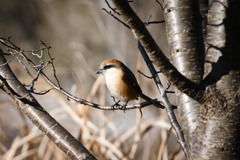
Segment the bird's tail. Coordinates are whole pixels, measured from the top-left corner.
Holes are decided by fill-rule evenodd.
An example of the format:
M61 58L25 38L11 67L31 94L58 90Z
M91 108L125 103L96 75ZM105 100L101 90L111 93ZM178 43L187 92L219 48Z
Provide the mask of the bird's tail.
M141 94L141 98L142 98L147 101L152 101L153 99L143 94ZM159 108L164 108L164 106L159 103L161 102L155 101L157 102L153 103L153 105Z

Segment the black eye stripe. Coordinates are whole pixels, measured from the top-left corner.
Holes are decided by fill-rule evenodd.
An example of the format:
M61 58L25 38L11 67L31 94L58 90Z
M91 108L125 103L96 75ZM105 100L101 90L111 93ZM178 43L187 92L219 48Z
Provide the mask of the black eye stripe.
M115 65L113 64L109 64L107 65L106 65L102 68L105 70L115 67Z

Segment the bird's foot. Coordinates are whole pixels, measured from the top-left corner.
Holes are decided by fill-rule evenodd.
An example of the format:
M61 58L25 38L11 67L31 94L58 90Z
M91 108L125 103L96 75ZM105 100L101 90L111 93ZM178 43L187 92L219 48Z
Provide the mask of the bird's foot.
M124 105L123 104L121 109L123 110L124 114L125 113L127 104L128 104L128 100Z
M112 107L114 111L116 106L116 108L122 105L118 104L120 103L120 100L116 102L114 98L115 105L114 103L111 107Z

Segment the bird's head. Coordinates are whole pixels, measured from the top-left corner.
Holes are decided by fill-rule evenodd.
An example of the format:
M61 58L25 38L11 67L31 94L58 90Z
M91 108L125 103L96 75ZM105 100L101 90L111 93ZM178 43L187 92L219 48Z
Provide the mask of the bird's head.
M109 70L116 69L114 70L118 69L121 69L124 65L121 61L114 59L109 59L104 61L103 61L100 66L98 70L97 69L96 74L106 74Z

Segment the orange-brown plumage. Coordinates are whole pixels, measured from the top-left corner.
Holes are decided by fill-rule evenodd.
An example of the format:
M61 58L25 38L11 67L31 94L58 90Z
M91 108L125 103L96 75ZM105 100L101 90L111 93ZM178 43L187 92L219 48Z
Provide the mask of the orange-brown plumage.
M130 100L133 100L140 96L141 92L141 90L134 75L133 74L123 63L115 59L108 59L110 60L106 60L101 63L99 70L101 70L105 78L106 84L112 96L122 101L126 102ZM112 65L112 67L110 68L105 68L103 67L110 66ZM126 73L130 74L128 77L126 74Z
M106 85L108 89L113 97L118 99L118 100L126 102L123 108L126 108L128 101L136 99L139 97L141 97L147 101L152 100L152 99L142 93L141 88L140 88L134 75L128 68L128 67L123 64L122 62L115 59L110 59L103 61L100 66L98 71L95 73L99 74L103 74L105 79ZM153 104L158 107L162 108L164 107L159 104ZM115 105L119 104L117 102Z

